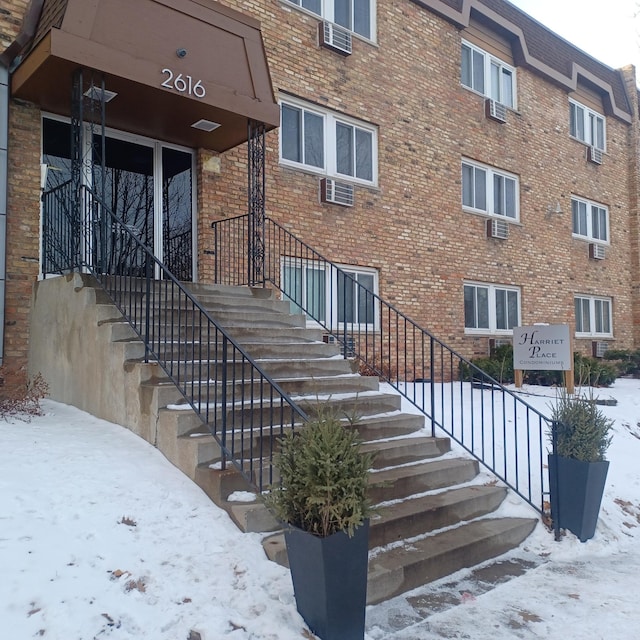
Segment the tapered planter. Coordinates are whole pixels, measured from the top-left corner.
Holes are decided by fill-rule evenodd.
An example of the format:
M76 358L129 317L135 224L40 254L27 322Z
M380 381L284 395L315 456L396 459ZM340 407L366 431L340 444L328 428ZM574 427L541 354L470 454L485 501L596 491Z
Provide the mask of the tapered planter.
M557 522L559 527L570 530L583 542L590 539L594 536L609 465L609 461L586 462L551 454L548 457L552 518Z
M291 526L284 531L297 608L313 633L323 640L362 640L364 636L367 582L369 521L365 520L364 524L356 529L353 537L349 538L345 532L339 532L324 538L318 537Z

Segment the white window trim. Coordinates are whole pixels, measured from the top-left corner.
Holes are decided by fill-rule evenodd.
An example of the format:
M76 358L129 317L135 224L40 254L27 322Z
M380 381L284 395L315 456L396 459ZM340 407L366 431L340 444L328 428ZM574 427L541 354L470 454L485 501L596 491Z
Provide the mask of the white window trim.
M463 157L461 164L461 198L463 211L472 213L513 223L518 223L520 220L520 207L519 176ZM485 170L487 177L485 187L487 202L487 209L485 210L469 206L464 204L464 185L462 169L464 164L473 167ZM494 212L494 193L493 189L494 185L493 176L495 175L515 180L515 217L511 217L505 214L499 214Z
M282 144L283 135L279 134L279 161L281 165L290 167L318 175L330 177L340 181L371 187L377 187L378 181L378 131L376 127L351 117L329 110L325 110L298 99L287 96L279 98L279 105L282 112L282 104L308 111L323 119L323 145L325 166L321 168L310 165L289 160L283 157ZM335 123L341 123L361 129L372 134L372 180L368 181L357 177L338 173L336 168L337 160L335 135L329 136L330 131L335 133Z
M321 0L321 14L318 14L298 4L292 0L281 0L281 2L287 6L319 20L324 20L332 22L334 18L333 3L329 0ZM353 36L365 42L369 43L376 44L377 40L377 0L369 0L370 4L370 23L371 39L357 32L347 29ZM346 28L338 24L342 28Z
M338 271L331 264L318 261L283 257L281 261L281 282L284 283L284 266L304 266L326 271L330 269L331 273L325 279L325 306L326 312L325 323L327 328L333 331L344 330L344 323L338 321L338 305L337 301L338 283ZM334 266L348 273L355 272L373 276L374 295L379 297L379 273L376 269L351 265L337 264ZM347 323L346 330L351 331L367 330L380 331L379 302L376 296L374 300L374 320L373 324L363 323ZM322 324L307 315L306 320L307 327L318 328L325 328ZM295 304L283 292L285 299Z
M521 322L521 305L522 299L520 287L507 285L493 284L484 282L464 281L463 286L463 322L464 320L464 287L469 286L476 287L480 287L488 289L488 304L489 328L472 328L464 327L464 331L466 335L492 335L509 336L513 335L513 329L496 329L497 322L496 317L496 299L495 295L497 290L512 291L517 293L518 307L518 317L515 326L519 326Z
M585 140L571 134L570 127L569 129L570 137L573 139L586 145L595 147L599 149L605 154L607 150L607 125L605 115L597 112L576 100L572 98L569 98L570 105L578 106L584 110L584 122ZM598 147L591 138L591 130L588 124L588 119L590 114L603 121L603 144L602 148Z
M484 56L484 94L462 82L462 72L460 78L461 86L477 94L488 98L492 98L491 91L491 84L492 80L491 73L491 63L494 62L502 68L506 69L511 72L513 81L512 86L512 101L513 105L511 106L502 101L499 102L511 110L517 111L517 69L503 60L470 42L462 39L461 45L469 47L472 51L476 51Z
M612 298L604 296L593 296L589 295L575 294L574 297L574 301L578 299L589 301L590 327L591 326L592 330L588 332L579 332L576 327L575 338L613 338L613 302ZM609 325L612 331L608 332L596 332L595 329L596 324L595 319L595 301L602 301L608 303L609 311ZM574 319L577 324L577 318Z
M610 245L610 214L609 209L606 205L580 197L571 195L571 202L575 201L580 203L584 203L587 207L587 234L585 235L573 231L573 203L572 206L572 237L576 239L585 240L591 243L601 244L606 246ZM591 208L593 207L604 209L606 213L606 240L593 237L592 214Z

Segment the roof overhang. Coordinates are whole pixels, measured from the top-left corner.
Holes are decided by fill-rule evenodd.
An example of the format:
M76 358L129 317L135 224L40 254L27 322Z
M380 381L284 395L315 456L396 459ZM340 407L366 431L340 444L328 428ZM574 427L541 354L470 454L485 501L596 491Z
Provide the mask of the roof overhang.
M78 68L97 71L104 79L106 89L118 95L106 105L106 122L108 126L188 146L224 151L247 140L247 120L265 123L269 130L279 125L279 110L274 98L259 22L209 0L68 0L60 25L52 27L41 37L15 70L12 77L12 96L38 104L43 110L70 116L73 73ZM191 126L201 120L220 124L214 131L206 132Z

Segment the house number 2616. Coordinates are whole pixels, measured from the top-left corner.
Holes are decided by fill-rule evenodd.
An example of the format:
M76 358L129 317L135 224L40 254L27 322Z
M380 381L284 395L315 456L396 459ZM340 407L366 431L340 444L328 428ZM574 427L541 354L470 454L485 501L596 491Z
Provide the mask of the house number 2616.
M200 80L195 81L190 75L184 75L180 73L176 75L172 70L166 68L162 70L162 74L168 76L161 84L160 86L173 90L200 98L204 98L206 94L205 88Z

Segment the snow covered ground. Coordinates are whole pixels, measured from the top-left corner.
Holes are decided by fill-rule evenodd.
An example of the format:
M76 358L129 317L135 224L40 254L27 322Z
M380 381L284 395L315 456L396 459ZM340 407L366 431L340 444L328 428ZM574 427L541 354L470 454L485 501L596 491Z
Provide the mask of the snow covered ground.
M0 423L0 639L23 640L42 637L57 640L129 639L188 640L191 630L199 632L203 640L282 640L311 638L295 608L289 571L266 560L258 534L240 534L228 517L154 448L124 429L57 402L45 401L43 417ZM533 638L585 640L640 638L640 609L637 604L640 562L640 380L618 380L613 388L599 390L600 396L617 398L619 404L601 409L616 421L616 433L608 455L611 465L596 537L583 545L570 534L558 544L541 524L521 548L506 558L532 560L529 571L491 589L481 589L464 573L367 609L367 640L416 640L444 638L492 639ZM427 615L415 604L428 595L448 591L449 605ZM547 413L553 390L529 387L529 402ZM511 496L501 511L522 515L524 507Z

